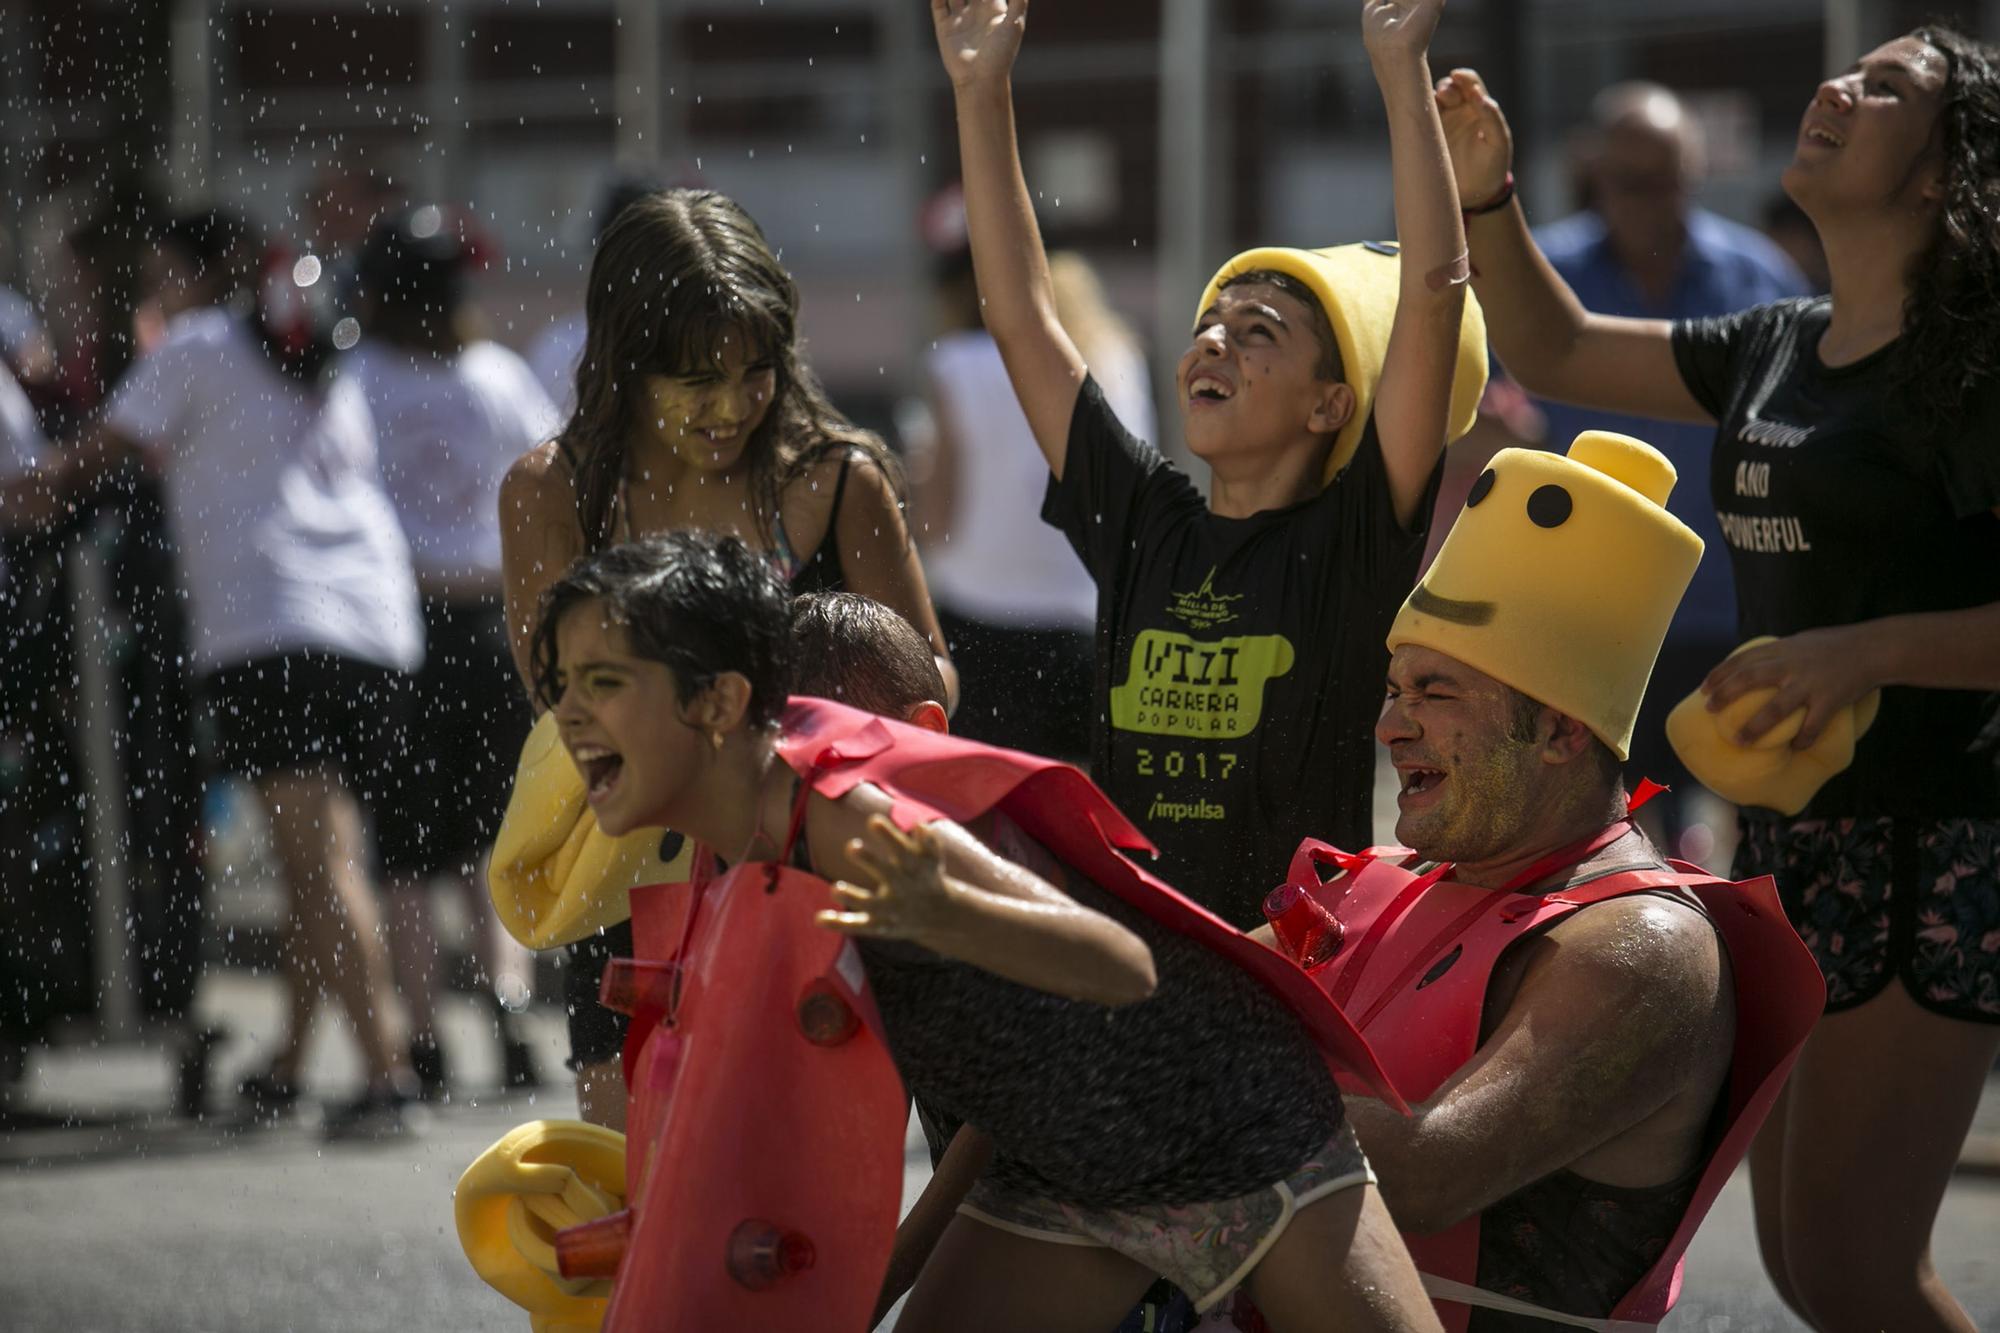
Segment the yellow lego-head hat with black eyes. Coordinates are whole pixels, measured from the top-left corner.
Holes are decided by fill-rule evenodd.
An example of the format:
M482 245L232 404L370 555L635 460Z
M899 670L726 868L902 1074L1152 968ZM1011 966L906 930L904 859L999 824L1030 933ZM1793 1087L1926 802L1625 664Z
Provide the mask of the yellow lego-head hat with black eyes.
M1324 477L1329 482L1353 459L1369 419L1387 351L1402 279L1398 248L1391 243L1364 242L1317 250L1271 247L1248 250L1225 263L1203 291L1195 319L1208 310L1225 284L1247 273L1273 271L1298 280L1315 294L1331 325L1342 363L1343 377L1355 394L1355 412L1337 435ZM1448 440L1456 440L1472 427L1488 375L1487 341L1482 309L1468 287L1459 336L1458 357L1453 382Z
M1521 448L1502 449L1478 479L1430 569L1406 600L1387 637L1390 650L1411 643L1448 655L1583 723L1623 760L1628 756L1633 725L1663 638L1703 552L1702 540L1663 507L1678 475L1664 455L1642 441L1606 432L1584 432L1565 455Z

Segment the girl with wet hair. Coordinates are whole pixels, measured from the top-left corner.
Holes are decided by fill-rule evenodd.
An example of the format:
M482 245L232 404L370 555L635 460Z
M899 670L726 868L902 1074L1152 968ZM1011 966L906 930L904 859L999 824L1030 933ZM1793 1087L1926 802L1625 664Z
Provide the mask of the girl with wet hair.
M844 588L889 604L925 634L955 695L955 679L902 511L899 468L878 437L853 425L835 408L800 354L797 288L750 216L735 202L716 192L674 188L628 203L601 238L588 280L585 345L576 375L576 409L554 439L525 454L508 472L499 497L508 630L518 669L529 677L529 633L540 593L578 557L633 538L688 528L738 535L797 593ZM599 1077L615 1088L620 1024L595 1003L603 959L630 951L628 925L571 946L572 1044L587 1118L617 1119L586 1087Z
M1672 323L1588 315L1536 250L1513 192L1507 123L1475 73L1460 69L1439 83L1437 95L1467 216L1471 256L1495 351L1530 391L1592 408L1719 425L1708 484L1736 580L1741 635L1772 637L1715 667L1703 686L1711 710L1769 689L1738 737L1745 745L1800 714L1794 748L1811 747L1831 718L1879 688L1882 706L1853 759L1795 818L1746 809L1734 875L1770 874L1828 981L1828 1007L1751 1155L1760 1244L1778 1291L1817 1329L1971 1330L1974 1324L1938 1279L1929 1259L1930 1230L2000 1041L2000 777L1992 725L2000 700L2000 134L2000 60L1993 49L1943 27L1918 27L1821 83L1806 110L1784 187L1816 227L1831 273L1831 296L1783 301L1725 317Z

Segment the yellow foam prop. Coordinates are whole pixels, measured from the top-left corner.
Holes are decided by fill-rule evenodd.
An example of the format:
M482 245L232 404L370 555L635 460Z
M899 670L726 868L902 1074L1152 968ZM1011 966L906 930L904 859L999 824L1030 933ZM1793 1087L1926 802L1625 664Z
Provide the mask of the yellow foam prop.
M1594 431L1578 435L1567 456L1520 448L1502 449L1478 480L1429 571L1406 600L1387 637L1390 649L1412 642L1451 656L1588 726L1623 761L1629 752L1632 728L1665 632L1701 557L1702 540L1663 507L1678 476L1669 461L1651 446L1626 436Z
M1705 694L1699 688L1672 709L1665 724L1669 742L1690 773L1713 792L1734 804L1768 808L1789 816L1800 813L1826 781L1852 764L1856 744L1872 725L1881 704L1879 689L1834 714L1811 746L1797 750L1791 745L1804 724L1805 708L1798 708L1748 746L1737 740L1745 723L1776 694L1775 686L1748 692L1718 711L1709 711ZM1773 639L1768 635L1750 640L1733 651L1732 656Z
M606 1279L567 1279L561 1276L553 1243L556 1232L612 1214L625 1206L625 1139L621 1133L579 1121L541 1120L518 1126L477 1158L460 1177L453 1202L461 1246L477 1274L509 1300L529 1312L535 1333L593 1333L602 1322L612 1284Z
M1329 319L1341 357L1345 379L1357 397L1354 414L1337 435L1324 480L1329 482L1353 459L1367 423L1385 359L1399 293L1401 261L1393 244L1358 243L1316 250L1270 247L1248 250L1225 263L1203 291L1196 317L1208 309L1225 283L1244 273L1269 269L1297 279L1314 292ZM1482 309L1468 287L1451 398L1448 441L1464 435L1474 423L1488 373L1487 341Z
M670 864L658 858L662 829L641 830L615 839L602 832L587 804L585 782L560 741L553 714L545 713L537 722L523 748L510 801L496 838L489 868L489 888L499 920L519 942L538 950L567 944L630 917L628 890L637 885L686 881L692 858L692 841L686 841Z

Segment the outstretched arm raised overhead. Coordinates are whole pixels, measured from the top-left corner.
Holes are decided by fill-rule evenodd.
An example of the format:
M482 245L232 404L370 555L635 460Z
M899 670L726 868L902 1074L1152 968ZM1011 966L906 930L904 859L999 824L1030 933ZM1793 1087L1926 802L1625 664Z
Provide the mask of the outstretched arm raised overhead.
M1401 253L1401 276L1396 311L1375 400L1376 425L1397 518L1406 527L1413 523L1446 440L1467 274L1466 244L1449 156L1432 92L1427 52L1446 0L1365 0L1362 9L1363 40L1384 102L1389 125L1396 224Z
M1534 394L1578 405L1640 416L1699 422L1713 421L1686 388L1672 352L1670 322L1598 315L1587 312L1536 246L1517 197L1512 196L1512 140L1504 114L1475 71L1459 68L1437 82L1435 97L1464 209L1473 271L1492 346L1507 370Z
M1053 474L1062 477L1074 403L1087 371L1082 356L1057 319L1046 256L1020 162L1011 95L1011 72L1025 30L1028 0L930 0L941 56L954 90L969 233L984 322L1001 352L1017 397Z

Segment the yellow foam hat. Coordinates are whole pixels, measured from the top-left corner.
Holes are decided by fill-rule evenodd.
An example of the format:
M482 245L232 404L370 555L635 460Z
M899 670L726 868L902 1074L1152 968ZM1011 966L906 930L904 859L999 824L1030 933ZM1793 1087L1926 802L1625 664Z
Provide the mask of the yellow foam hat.
M1302 281L1316 295L1330 322L1340 354L1345 380L1356 396L1355 412L1337 436L1324 479L1329 482L1353 459L1371 412L1397 305L1401 275L1397 246L1388 243L1364 242L1316 250L1270 247L1245 251L1225 263L1204 289L1196 314L1197 321L1229 280L1248 272L1272 270ZM1472 427L1488 375L1487 341L1482 309L1468 287L1460 332L1458 358L1453 382L1448 440L1456 440Z
M1567 456L1519 447L1501 450L1478 479L1429 571L1407 599L1390 629L1389 648L1413 643L1444 653L1585 724L1623 760L1628 756L1633 724L1666 630L1700 559L1704 543L1663 506L1678 476L1670 462L1651 446L1626 436L1594 431L1578 435Z
M1667 739L1690 773L1713 792L1734 804L1769 808L1789 816L1799 814L1824 783L1852 763L1856 744L1873 724L1881 701L1879 689L1834 714L1811 746L1800 750L1791 747L1806 718L1803 705L1747 746L1737 739L1744 724L1776 694L1775 686L1751 691L1719 710L1710 712L1704 692L1698 688L1671 711L1666 722ZM1742 644L1731 656L1773 639L1765 635Z
M511 935L530 948L545 949L569 943L630 917L628 891L634 886L687 880L693 844L687 840L670 863L658 857L663 830L640 830L615 839L603 833L587 804L585 782L559 739L553 714L545 713L537 722L523 748L510 801L496 838L489 866L489 887L498 917Z
M454 1199L455 1220L463 1251L479 1276L512 1302L529 1312L536 1331L596 1330L601 1323L612 1287L608 1279L566 1279L560 1273L553 1241L556 1232L615 1213L625 1206L625 1137L618 1132L579 1121L543 1120L520 1125L479 1156L460 1177Z

